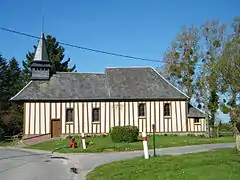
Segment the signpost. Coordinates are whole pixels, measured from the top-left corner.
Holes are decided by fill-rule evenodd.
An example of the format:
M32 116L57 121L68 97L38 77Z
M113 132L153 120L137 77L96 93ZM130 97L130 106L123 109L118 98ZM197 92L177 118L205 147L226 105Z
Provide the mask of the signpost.
M155 143L155 124L152 124L153 134L153 143L154 153L154 157L156 157Z

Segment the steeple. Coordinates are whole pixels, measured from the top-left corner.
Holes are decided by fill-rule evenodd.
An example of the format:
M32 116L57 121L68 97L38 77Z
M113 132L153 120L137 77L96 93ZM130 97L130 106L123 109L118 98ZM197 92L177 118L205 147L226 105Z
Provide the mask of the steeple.
M45 40L44 33L42 33L41 36L40 40L39 40L37 48L35 53L34 58L31 65L32 76L31 79L34 80L48 80L50 77L50 71L51 67L50 62L47 51L46 43Z

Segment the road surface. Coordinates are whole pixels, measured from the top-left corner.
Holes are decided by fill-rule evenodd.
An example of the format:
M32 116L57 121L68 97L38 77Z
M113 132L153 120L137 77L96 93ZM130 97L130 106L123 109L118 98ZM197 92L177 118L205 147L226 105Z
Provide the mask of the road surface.
M70 160L57 156L50 156L50 153L42 153L30 152L19 149L0 148L0 180L70 180L75 179L75 175L70 170L72 164L67 161L71 161Z
M36 150L25 150L14 148L0 148L0 180L84 180L88 172L92 170L96 167L107 163L120 160L127 159L139 156L143 156L143 151L132 152L110 153L99 153L65 154L61 154L42 151ZM235 143L222 143L220 144L214 144L177 147L157 149L156 152L159 155L174 155L206 151L217 149L226 148L231 148L235 146ZM152 155L154 151L150 150L150 155Z

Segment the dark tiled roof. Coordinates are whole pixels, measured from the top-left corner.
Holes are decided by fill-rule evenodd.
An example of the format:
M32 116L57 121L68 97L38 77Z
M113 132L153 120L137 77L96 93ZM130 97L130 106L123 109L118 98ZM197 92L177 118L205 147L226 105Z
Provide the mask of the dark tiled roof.
M175 98L187 98L182 93L170 84L152 68L110 68L106 70L107 78L107 82L108 82L111 95L112 99L113 98L135 99L140 98L159 99L164 98L168 99Z
M105 74L81 73L60 73L58 72L51 77L49 81L31 81L29 85L17 96L12 100L65 100L90 99L109 98L107 88L105 85Z
M21 100L25 101L30 100L93 100L102 99L100 100L109 99L181 99L187 99L187 96L182 93L173 86L167 81L151 67L135 67L131 68L107 68L104 74L86 73L78 73L58 72L51 77L49 81L32 81L22 90L15 96L10 100Z
M195 107L193 107L190 103L188 106L188 115L186 115L190 118L204 118L205 116L205 115L202 111Z

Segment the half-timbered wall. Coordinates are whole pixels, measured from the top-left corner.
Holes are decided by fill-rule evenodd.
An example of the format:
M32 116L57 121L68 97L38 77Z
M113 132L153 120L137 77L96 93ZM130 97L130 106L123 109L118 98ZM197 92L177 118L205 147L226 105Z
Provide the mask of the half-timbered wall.
M191 118L187 119L186 114L187 114L186 109L187 102L183 101L154 101L150 102L61 102L44 102L36 103L38 102L25 103L25 116L24 127L25 135L34 134L50 134L51 119L60 119L61 123L61 134L76 134L84 132L85 133L109 133L110 128L114 126L134 125L138 126L140 131L152 132L152 124L155 124L156 128L156 132L165 133L196 132L201 132L205 131L205 126L204 119L200 119L199 123L194 123L194 119ZM100 108L100 122L92 122L92 112L93 108ZM145 111L146 115L143 117L138 117L138 107L139 103L145 103ZM73 108L73 122L66 122L66 109L70 108ZM170 103L170 116L164 116L164 103Z
M189 118L188 121L188 131L191 132L202 132L206 131L206 127L205 120L204 118Z

